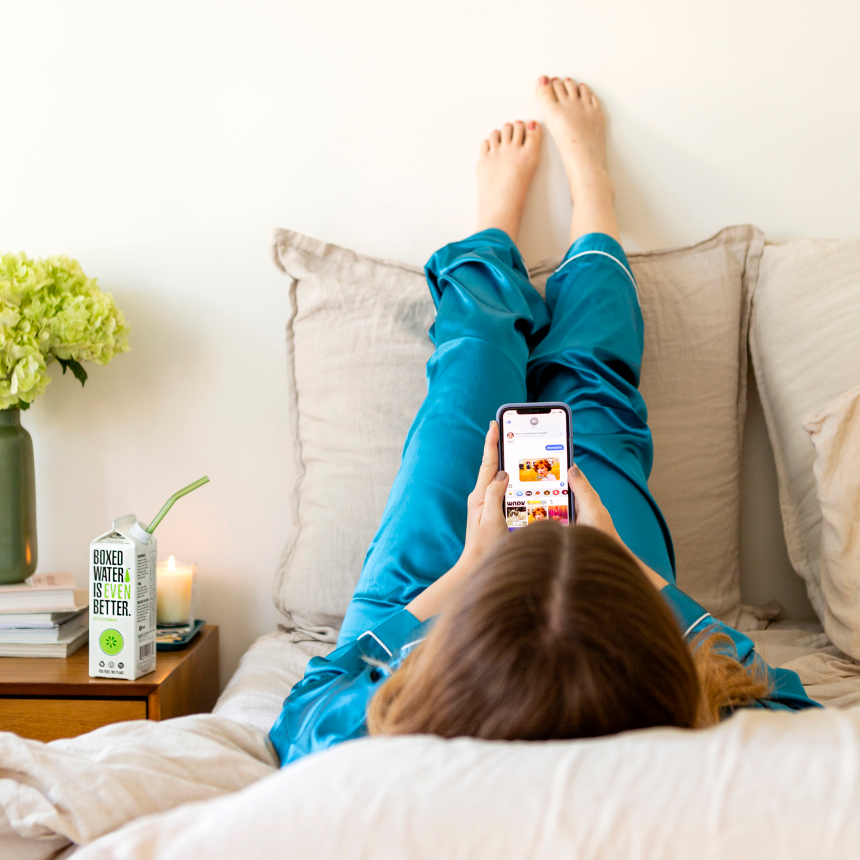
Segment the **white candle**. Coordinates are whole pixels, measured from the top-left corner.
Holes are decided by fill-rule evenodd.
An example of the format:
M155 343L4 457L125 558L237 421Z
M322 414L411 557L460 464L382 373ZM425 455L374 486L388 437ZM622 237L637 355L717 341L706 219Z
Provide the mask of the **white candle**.
M169 625L194 624L192 599L195 575L197 564L187 562L176 562L172 555L167 562L157 562L157 624Z

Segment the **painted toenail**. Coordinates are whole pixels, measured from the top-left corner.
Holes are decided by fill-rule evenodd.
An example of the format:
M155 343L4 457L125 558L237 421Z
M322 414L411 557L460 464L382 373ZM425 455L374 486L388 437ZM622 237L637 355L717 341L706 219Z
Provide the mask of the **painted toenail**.
M542 85L546 85L550 82L547 76L541 76L538 82Z
M528 129L533 131L536 127L536 122L532 121L530 121L527 125Z

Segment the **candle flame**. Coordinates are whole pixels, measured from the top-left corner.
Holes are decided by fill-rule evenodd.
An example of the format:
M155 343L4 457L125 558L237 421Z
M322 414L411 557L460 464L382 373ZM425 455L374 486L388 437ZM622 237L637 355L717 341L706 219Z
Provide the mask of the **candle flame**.
M169 572L175 572L175 560L172 554L169 558L167 567Z

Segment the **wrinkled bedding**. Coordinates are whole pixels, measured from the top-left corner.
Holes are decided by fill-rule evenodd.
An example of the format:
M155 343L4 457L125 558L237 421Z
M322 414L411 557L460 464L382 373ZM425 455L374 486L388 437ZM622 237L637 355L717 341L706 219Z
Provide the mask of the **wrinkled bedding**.
M860 710L783 713L747 711L708 731L653 729L586 741L541 743L444 740L429 736L366 739L346 743L293 764L230 797L195 804L135 822L81 850L74 860L163 860L310 857L320 860L436 860L455 857L482 860L570 857L585 860L604 858L801 860L813 857L855 860L860 842Z
M403 828L394 817L424 821L423 811L409 807L431 796L417 785L426 779L446 794L438 810L458 819L460 808L494 821L496 805L523 803L520 813L547 805L547 822L531 821L518 845L519 856L534 856L543 840L565 839L584 856L599 856L600 835L622 828L630 841L638 831L646 844L663 847L646 856L674 856L665 841L672 828L659 824L658 804L694 790L687 784L689 767L704 767L697 802L687 796L672 821L675 828L713 827L722 807L697 808L705 796L731 810L751 793L761 793L772 769L779 804L751 806L749 823L760 817L762 828L776 827L775 808L788 812L802 796L821 826L818 836L839 846L860 813L860 711L760 715L763 722L744 714L709 732L688 733L650 730L605 740L545 745L493 745L471 740L447 742L425 738L363 741L349 744L281 771L266 735L292 685L302 676L308 658L332 650L331 630L276 631L261 637L248 651L212 713L156 723L142 721L112 725L78 738L43 744L0 732L0 856L5 860L33 860L67 855L75 845L93 845L74 857L174 857L172 845L225 857L308 854L320 857L387 856L379 842L355 838L353 804L368 815L364 826ZM769 663L797 670L810 695L833 709L860 705L860 666L837 652L818 625L779 623L750 634ZM816 795L790 790L792 780L805 780L813 756L821 768L833 757L830 787ZM517 779L534 782L534 798L499 791L508 780L480 777L480 791L471 768L487 768L486 774L512 767ZM604 823L583 833L563 816L562 790L582 799L581 813ZM586 803L586 786L604 781L610 794L626 799L598 812ZM485 824L461 834L472 847L462 856L509 856L474 843ZM650 800L642 800L624 767L644 775ZM528 762L542 760L544 748L553 767L540 777ZM832 807L835 783L854 806ZM732 769L759 768L748 787ZM249 804L275 816L267 821L249 814ZM801 837L783 857L800 856ZM668 751L679 757L671 767L663 757ZM642 811L631 818L629 805L641 803ZM146 826L133 822L146 815Z
M209 800L239 790L273 773L279 762L264 732L216 715L196 715L162 722L136 721L111 725L76 738L45 743L23 739L12 733L0 733L0 859L7 860L33 860L52 857L71 843L79 845L88 843L143 815L170 809L186 802Z
M789 669L797 672L809 696L829 708L848 708L860 704L860 664L842 654L829 640L819 623L777 622L765 630L747 633L754 641L759 652L770 665Z

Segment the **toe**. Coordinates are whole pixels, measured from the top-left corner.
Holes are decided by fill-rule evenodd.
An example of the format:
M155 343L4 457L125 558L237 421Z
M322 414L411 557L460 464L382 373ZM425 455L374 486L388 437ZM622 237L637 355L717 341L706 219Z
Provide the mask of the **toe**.
M485 155L489 152L490 148L490 143L488 139L484 139L480 147L480 155Z
M552 101L556 101L556 95L550 78L546 76L541 76L538 80L537 92L539 97L545 99Z
M539 145L542 133L542 130L540 124L534 120L526 122L524 132L526 146Z
M590 103L590 98L592 94L589 87L585 83L580 83L578 86L579 95L582 100L587 103Z
M552 85L558 100L566 99L569 97L563 81L558 78L552 78Z
M501 138L503 143L510 143L512 139L513 131L513 127L511 123L505 123L502 129Z
M502 139L500 131L498 129L494 129L490 134L488 138L491 147L500 145Z
M513 125L512 142L518 145L523 145L525 134L525 125L521 120L517 120Z
M570 98L575 98L578 96L577 85L576 81L568 77L564 79L564 84L566 92Z

